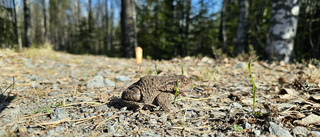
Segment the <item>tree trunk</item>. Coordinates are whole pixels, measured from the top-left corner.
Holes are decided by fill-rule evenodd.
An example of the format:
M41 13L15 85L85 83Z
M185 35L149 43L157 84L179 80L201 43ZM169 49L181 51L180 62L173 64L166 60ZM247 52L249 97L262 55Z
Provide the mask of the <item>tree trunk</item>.
M109 43L110 47L110 49L112 52L114 48L113 47L113 35L114 31L113 33L114 29L114 9L113 0L111 0L110 3L111 10L110 17L110 30L109 39L110 43L109 41L110 45Z
M108 51L111 49L109 41L110 41L109 38L109 19L108 4L108 0L105 0L105 11L106 9L105 14L105 26L106 30L105 31L105 35L104 42L105 50Z
M229 0L223 0L223 3L221 11L221 15L220 19L221 18L219 30L219 40L223 43L222 48L224 52L225 52L227 45L227 40L226 25L227 17L228 15L227 10L227 6L229 2Z
M247 27L248 9L249 5L248 0L239 0L239 12L238 23L236 35L236 49L237 49L236 53L239 54L243 52L244 52L248 45L247 40Z
M121 26L122 38L123 56L127 58L132 57L133 57L133 50L135 39L134 23L134 19L132 11L132 8L134 8L134 2L133 4L132 0L122 0L121 3Z
M15 32L16 38L18 45L18 50L21 51L22 49L22 42L20 34L20 27L19 29L17 14L19 14L19 11L17 5L15 4L15 0L12 1L13 3L14 12L13 10L14 14L14 19L15 25L14 23L15 27L14 25L15 29L14 28Z
M295 0L275 0L273 3L272 7L270 24L269 33L269 38L267 41L267 45L266 49L268 53L269 53L271 57L274 57L280 61L282 60L286 63L287 63L291 60L291 56L293 49L294 43L294 39L296 35L296 31L297 27L300 4L299 0L293 1Z
M186 21L185 32L186 44L185 51L188 52L188 50L186 50L189 46L189 31L191 20L190 16L191 14L191 2L192 4L191 0L187 0L186 5L186 16L185 23ZM189 55L189 53L185 53L185 55Z
M133 29L133 37L134 45L134 49L138 46L137 41L136 26L136 16L135 5L134 0L131 0L131 7L132 15Z
M43 33L44 37L44 40L47 41L47 20L46 11L45 0L42 0L42 4L43 8L42 6L43 10L43 17L44 31L44 35Z
M31 24L30 10L29 5L30 7L29 0L25 0L23 1L24 3L24 29L25 31L24 36L25 40L24 43L24 47L30 47L31 41L31 30L30 32Z

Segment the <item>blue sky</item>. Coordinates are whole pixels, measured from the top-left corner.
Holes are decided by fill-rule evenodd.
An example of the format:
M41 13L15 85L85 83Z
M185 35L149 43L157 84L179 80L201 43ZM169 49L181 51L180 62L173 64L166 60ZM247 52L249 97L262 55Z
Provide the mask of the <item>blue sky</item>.
M206 2L215 3L213 6L212 4L212 8L209 8L209 9L211 13L213 9L213 12L217 12L220 11L222 4L222 0L203 0ZM115 19L117 20L119 18L120 14L120 10L121 10L120 6L121 0L113 0L114 2L119 3L116 5L117 4L113 4L115 5L114 10L115 14ZM83 9L84 15L86 15L85 0L81 0L82 2ZM92 5L98 5L96 4L100 1L102 3L106 0L92 0ZM200 0L192 0L192 6L195 8L197 8L193 6L196 6L198 2L199 3ZM23 6L22 0L17 0L18 5L21 9ZM38 2L38 0L30 0L30 2ZM46 0L46 5L48 5L49 1L50 0ZM108 0L109 4L108 4L110 7L110 2L111 0ZM76 0L72 0L70 1L76 2ZM138 0L134 0L136 1Z

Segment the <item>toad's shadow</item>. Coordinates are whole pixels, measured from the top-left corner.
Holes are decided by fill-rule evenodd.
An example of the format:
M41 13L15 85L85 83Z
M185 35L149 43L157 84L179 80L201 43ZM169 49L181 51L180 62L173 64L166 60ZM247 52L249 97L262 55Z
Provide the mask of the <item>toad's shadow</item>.
M126 106L122 100L122 99L118 97L114 97L112 98L111 98L107 105L110 107L113 107L117 109L122 109L120 108L126 107Z

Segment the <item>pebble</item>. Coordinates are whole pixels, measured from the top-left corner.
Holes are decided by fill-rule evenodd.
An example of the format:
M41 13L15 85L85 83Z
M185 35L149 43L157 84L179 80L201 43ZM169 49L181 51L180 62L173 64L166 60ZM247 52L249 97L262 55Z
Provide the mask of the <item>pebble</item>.
M165 125L166 129L171 130L172 124L171 123L167 121L166 123L165 121Z
M88 81L86 85L88 89L89 88L100 88L106 86L104 84L104 80L103 76L99 75L96 76Z
M56 132L63 132L64 130L65 129L61 126L57 126L55 129Z
M107 79L104 79L105 88L106 87L115 87L115 82L111 80Z
M80 112L83 113L87 112L87 108L81 108Z
M237 68L237 69L246 67L246 64L243 62L241 62L237 64L235 68Z
M311 133L317 137L320 137L320 132L318 131L311 131Z
M242 105L236 102L232 102L234 103L230 104L230 108L228 109L234 108L239 109L243 109Z
M292 104L286 103L283 103L279 104L277 108L278 108L278 111L283 111L287 109L293 107L291 106L295 106Z
M161 113L160 117L161 117L159 120L160 122L165 123L167 121L167 117L166 113Z
M52 129L48 131L47 134L47 135L51 136L49 135L54 135L55 132L56 131Z
M311 132L309 131L308 130L308 129L304 127L298 126L296 127L292 130L292 131L294 135L298 136L299 135L306 136Z
M151 126L155 126L157 124L157 120L153 118L152 117L149 121L149 122Z
M247 122L244 122L242 125L243 129L251 129L251 125Z
M124 120L125 117L122 113L120 116L119 114L119 119L118 119L121 124Z
M57 95L61 92L51 92L47 95L52 96Z
M51 122L63 119L68 118L68 115L65 109L63 108L56 108L53 113L50 114L51 120L50 119Z
M292 137L292 136L289 132L288 130L284 129L275 123L274 122L270 122L269 131L271 135L274 135L282 137Z
M34 75L25 76L31 80L32 81L38 81L42 80L42 78L38 76Z
M199 126L203 123L200 121L199 121L195 122L196 127L197 126Z
M113 115L113 112L109 112L105 114L106 118L107 118Z
M253 131L255 135L256 136L258 136L262 133L261 132L260 130L253 130Z
M211 117L213 117L215 119L221 119L225 117L226 117L226 113L219 111L211 111L210 116Z
M32 88L39 88L41 85L38 83L33 83L29 86Z
M117 80L115 81L122 82L130 81L130 78L126 76L117 76L115 79Z

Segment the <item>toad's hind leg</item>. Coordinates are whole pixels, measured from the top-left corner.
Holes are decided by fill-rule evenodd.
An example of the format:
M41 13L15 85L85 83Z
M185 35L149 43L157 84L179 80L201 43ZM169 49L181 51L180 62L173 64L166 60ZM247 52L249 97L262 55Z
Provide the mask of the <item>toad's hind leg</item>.
M167 93L163 92L161 93L155 98L155 102L165 110L163 111L170 111L174 109L175 107L171 104L174 100L174 95L170 93Z

